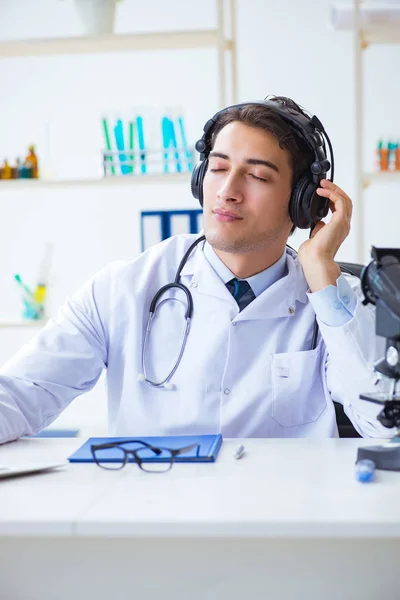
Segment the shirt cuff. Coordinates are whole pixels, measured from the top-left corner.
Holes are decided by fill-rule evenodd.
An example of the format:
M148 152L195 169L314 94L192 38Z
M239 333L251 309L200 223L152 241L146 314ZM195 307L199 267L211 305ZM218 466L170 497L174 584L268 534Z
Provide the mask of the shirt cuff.
M343 325L350 321L353 317L357 306L357 296L342 273L336 281L336 285L329 285L322 289L313 293L307 291L307 295L316 314L317 318L325 324L332 327L338 327Z

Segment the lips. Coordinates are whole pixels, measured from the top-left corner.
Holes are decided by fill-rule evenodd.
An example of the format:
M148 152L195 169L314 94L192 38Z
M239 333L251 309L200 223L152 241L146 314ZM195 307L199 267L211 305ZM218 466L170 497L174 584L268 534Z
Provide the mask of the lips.
M236 220L240 220L243 218L231 211L227 211L223 209L213 209L213 214L214 214L217 220L224 222L232 222Z

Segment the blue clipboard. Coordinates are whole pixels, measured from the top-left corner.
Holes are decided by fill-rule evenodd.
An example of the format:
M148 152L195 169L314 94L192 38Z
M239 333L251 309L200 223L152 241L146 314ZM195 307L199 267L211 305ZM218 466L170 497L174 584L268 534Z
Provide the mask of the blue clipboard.
M130 437L91 437L67 459L72 463L87 463L94 462L91 450L91 445L107 443L119 441L129 445L130 440L141 440L155 447L162 448L178 449L193 444L200 444L199 451L197 448L176 457L175 462L215 462L220 448L222 444L223 439L221 434L209 434L211 435L177 436L170 436L150 437L146 436ZM147 462L164 462L166 457L162 454L154 456L154 453L149 451L148 457L142 459ZM101 462L115 462L120 460L118 451L113 452L112 448L107 451L107 459ZM131 446L133 448L140 448L139 443ZM133 456L129 456L129 462L134 461Z

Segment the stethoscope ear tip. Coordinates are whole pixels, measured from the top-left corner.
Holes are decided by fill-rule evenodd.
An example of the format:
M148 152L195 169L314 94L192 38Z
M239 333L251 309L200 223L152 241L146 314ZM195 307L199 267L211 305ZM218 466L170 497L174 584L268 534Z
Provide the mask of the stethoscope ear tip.
M168 382L164 385L164 389L167 390L171 390L175 389L175 387L172 383Z
M141 382L146 380L145 375L142 373L140 373L137 378L137 381Z

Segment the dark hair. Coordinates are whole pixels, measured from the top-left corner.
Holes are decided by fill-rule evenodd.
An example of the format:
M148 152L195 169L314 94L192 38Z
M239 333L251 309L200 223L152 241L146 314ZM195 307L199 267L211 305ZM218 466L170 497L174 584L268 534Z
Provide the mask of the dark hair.
M260 105L248 104L240 107L233 107L229 108L222 113L218 119L211 136L211 151L214 146L216 138L219 133L225 126L234 121L238 121L250 126L266 130L274 136L282 149L287 149L290 154L292 170L292 190L298 180L310 167L314 158L314 154L309 146L290 124L271 108ZM269 101L275 102L279 105L301 113L309 119L310 118L299 105L289 98L280 96L273 96ZM294 224L289 234L291 235L296 229Z

